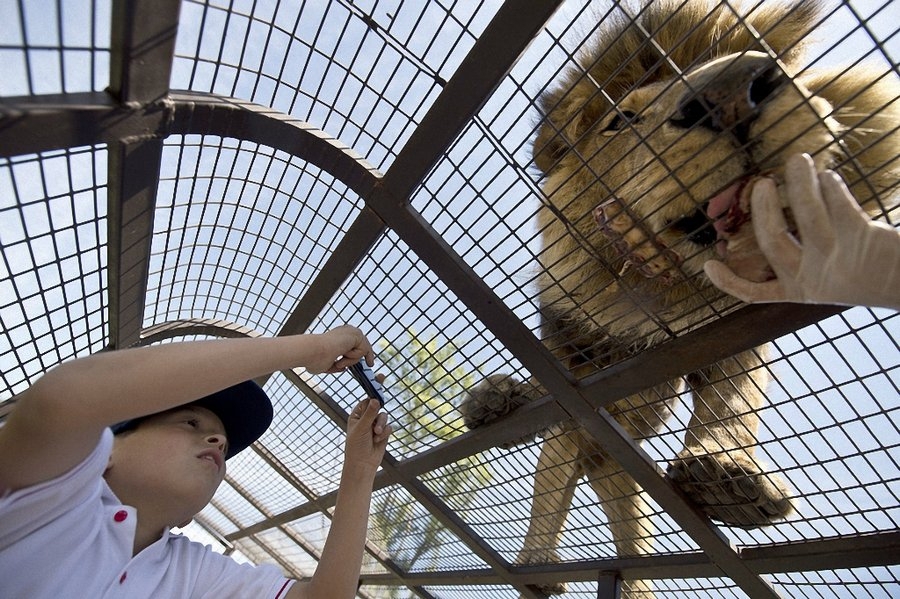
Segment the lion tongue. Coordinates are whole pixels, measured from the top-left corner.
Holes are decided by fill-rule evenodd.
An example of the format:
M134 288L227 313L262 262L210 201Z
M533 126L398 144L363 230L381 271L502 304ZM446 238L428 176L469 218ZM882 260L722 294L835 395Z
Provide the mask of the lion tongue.
M716 249L721 258L737 275L749 280L759 282L768 280L774 277L771 267L759 247L750 222L750 193L753 179L744 179L732 185L710 199L706 215L712 219L718 238Z
M727 213L735 206L739 199L744 183L740 181L733 184L710 199L708 205L706 213L709 218L713 221L713 225L720 238L726 235L729 223L726 217Z

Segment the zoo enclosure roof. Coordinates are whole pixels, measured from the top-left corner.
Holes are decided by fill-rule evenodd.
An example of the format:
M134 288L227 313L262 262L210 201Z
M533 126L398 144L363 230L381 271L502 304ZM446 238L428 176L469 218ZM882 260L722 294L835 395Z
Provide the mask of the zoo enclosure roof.
M538 340L535 296L522 283L536 240L521 200L539 194L527 155L536 95L569 59L570 22L583 18L580 6L540 0L501 3L115 1L3 3L2 50L7 74L0 85L3 263L0 298L3 399L8 400L55 363L101 350L183 338L272 335L320 331L347 320L397 352L400 366L422 368L406 355L421 355L432 373L449 363L452 376L507 368L536 378L552 393L494 425L465 433L454 408L462 391L441 377L432 377L427 411L397 402L390 414L407 429L393 444L376 482L374 518L394 519L395 530L378 529L369 541L360 597L542 597L534 585L568 580L572 597L612 596L619 579L657 579L656 596L841 596L829 584L879 597L897 590L897 375L896 314L875 310L779 305L741 307L584 379L576 381ZM779 360L816 363L824 352L852 374L831 381L823 390L846 399L842 384L858 387L871 411L823 416L820 427L839 435L863 431L852 454L829 457L839 468L862 473L804 493L812 506L800 520L752 534L717 526L697 511L659 474L666 461L624 434L604 408L612 402L771 340L778 340ZM276 422L249 455L240 457L194 533L247 560L276 562L294 577L312 574L336 495L343 424L358 390L349 375L327 378L296 371L274 374L265 384L276 403ZM496 447L570 417L577 417L653 498L661 522L656 554L618 557L595 524L604 517L588 496L576 498L560 562L525 566L513 563L527 519L530 474L537 444L507 453ZM866 18L842 3L832 18L853 17L896 73L895 30L876 37L875 23L898 9L885 1ZM886 355L864 355L864 372L842 355L845 347L868 346L867 334L885 338ZM484 488L465 497L446 482L487 470L495 469ZM815 433L799 426L772 438L773 448ZM786 470L814 479L818 462L796 459ZM410 384L397 382L395 397L417 397ZM814 383L800 398L818 407ZM775 409L788 419L788 402Z

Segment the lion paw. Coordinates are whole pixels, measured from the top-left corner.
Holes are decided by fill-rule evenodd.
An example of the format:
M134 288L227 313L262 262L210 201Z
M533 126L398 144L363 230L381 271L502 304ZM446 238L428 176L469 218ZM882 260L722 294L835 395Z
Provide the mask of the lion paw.
M533 387L525 383L512 379L505 375L491 375L468 392L460 405L459 410L466 426L471 430L482 427L507 414L534 399L535 392ZM536 433L519 438L502 445L507 448L516 445L530 442L535 439Z
M549 551L543 550L531 551L523 550L516 559L515 565L544 565L550 563L557 563L560 561L555 551ZM537 591L545 595L558 595L567 593L567 584L564 582L551 582L538 584L529 585Z
M681 256L666 245L662 238L652 233L640 219L636 217L622 200L616 197L611 197L594 209L593 216L602 234L608 238L614 248L626 260L622 272L630 266L634 266L646 278L659 278L665 285L670 285L676 281L675 271L682 261Z
M695 503L711 518L728 525L746 528L753 528L768 525L789 515L794 510L787 487L778 475L762 472L755 462L744 456L723 455L688 455L680 458L669 465L667 476Z
M539 592L546 595L556 595L565 594L567 591L567 585L563 582L559 582L557 583L552 583L533 585L532 586Z

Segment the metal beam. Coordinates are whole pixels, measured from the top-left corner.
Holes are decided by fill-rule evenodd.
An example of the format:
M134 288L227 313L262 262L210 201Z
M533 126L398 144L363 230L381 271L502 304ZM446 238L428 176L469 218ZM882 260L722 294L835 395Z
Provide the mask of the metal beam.
M109 93L121 104L133 103L143 105L161 100L168 94L180 13L181 0L113 0L112 7L110 53L110 80Z
M382 177L379 171L350 147L314 126L304 121L252 102L207 93L184 91L173 91L169 97L175 111L168 129L168 134L190 134L213 135L254 142L280 150L309 162L334 176L360 196L366 196Z
M406 204L414 191L452 143L462 132L500 84L547 21L562 3L562 0L509 0L502 5L449 80L390 167L385 176L385 185L390 191L389 195L402 205ZM389 225L392 207L380 202L375 208Z
M162 150L162 140L154 139L132 144L112 143L108 149L108 247L109 343L111 348L129 347L139 340L143 322L157 186Z
M857 537L839 537L814 540L789 542L745 548L740 551L741 558L753 572L759 575L794 572L835 570L896 565L896 555L900 554L900 532L896 530ZM714 578L722 575L721 570L711 562L708 555L701 551L686 553L651 555L601 560L583 560L552 564L518 566L512 571L522 582L532 585L562 582L595 582L602 575L615 572L624 580L680 579ZM494 585L504 583L493 571L486 569L468 569L410 573L405 577L406 583L421 585L446 585L455 583L464 578L469 585ZM366 584L390 584L387 575L370 574L363 577Z
M654 347L643 351L633 357L603 369L581 380L579 385L591 404L596 407L605 406L635 393L706 367L721 360L772 341L777 338L845 311L847 307L821 305L774 304L746 305L702 327Z
M620 599L621 595L622 580L617 572L601 572L598 577L597 586L597 599Z
M141 106L123 106L114 101L108 94L99 92L70 93L39 96L0 98L0 157L11 157L66 148L114 143L121 139L149 139L165 137L168 133L168 124L172 117L173 108L164 103Z
M10 157L71 147L110 144L122 139L135 141L161 139L173 134L213 135L251 141L289 153L318 167L340 180L360 196L366 196L380 181L382 174L349 147L310 124L254 103L203 92L173 91L165 101L146 105L119 105L106 94L95 92L29 97L0 98L0 157Z
M113 348L127 347L138 341L143 321L157 191L163 148L162 139L159 135L119 137L108 142L108 249L109 345ZM144 106L159 101L168 94L181 0L114 0L112 7L110 74L109 94L122 106Z

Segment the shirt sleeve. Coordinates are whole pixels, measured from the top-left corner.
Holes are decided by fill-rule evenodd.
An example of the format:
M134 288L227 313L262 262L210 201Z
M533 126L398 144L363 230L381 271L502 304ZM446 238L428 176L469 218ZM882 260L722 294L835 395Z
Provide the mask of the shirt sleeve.
M256 597L270 599L283 599L294 582L286 577L280 568L271 564L263 564L255 565L237 562L231 558L215 552L209 547L190 540L186 537L176 537L171 539L178 548L178 552L191 553L190 558L174 560L182 565L190 564L194 572L186 573L188 579L195 582L190 594L191 599L215 599Z
M90 455L83 461L67 472L53 479L10 492L0 498L0 551L22 540L38 530L66 514L97 501L102 491L102 475L107 465L113 442L113 435L109 429L104 429L99 442Z

